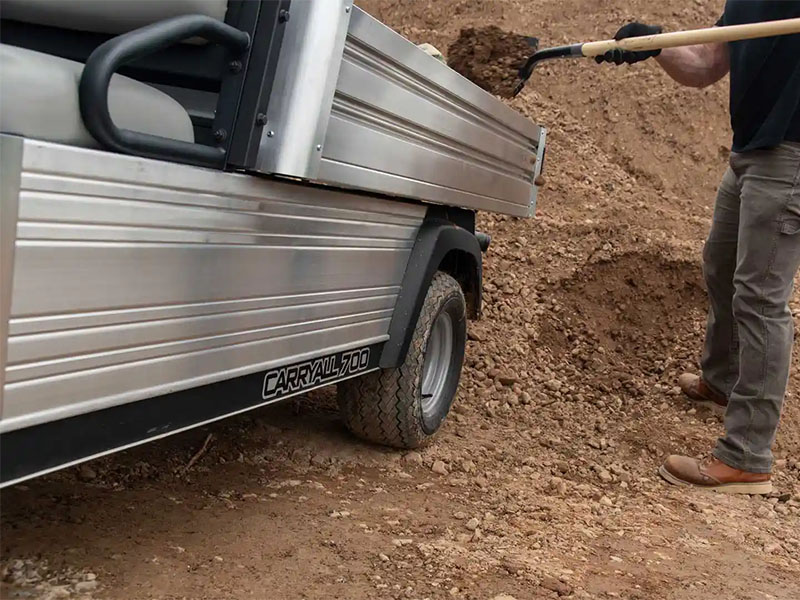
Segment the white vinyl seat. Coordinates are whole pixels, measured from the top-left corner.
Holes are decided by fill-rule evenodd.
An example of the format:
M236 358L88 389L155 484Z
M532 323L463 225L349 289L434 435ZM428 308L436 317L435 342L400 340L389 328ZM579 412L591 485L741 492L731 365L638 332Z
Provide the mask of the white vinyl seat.
M173 17L188 14L201 14L223 21L227 10L227 0L1 0L2 18L30 23L80 31L113 34L124 33L152 23Z
M99 145L84 126L79 109L78 88L84 64L26 49L0 44L0 132L76 146L95 147ZM109 110L113 121L120 128L188 142L194 142L193 127L187 111L174 99L153 87L120 75L114 75L109 90ZM4 0L2 10L6 9Z
M84 64L46 54L8 45L0 45L0 132L72 145L91 147L99 147L84 125L79 111L78 88ZM228 5L228 0L0 0L3 19L78 31L111 34L120 34L169 18L187 14L200 14L224 21ZM194 141L193 127L188 113L176 100L153 87L123 76L114 75L109 90L109 108L112 119L119 128L190 142ZM205 43L200 40L188 40L192 42Z

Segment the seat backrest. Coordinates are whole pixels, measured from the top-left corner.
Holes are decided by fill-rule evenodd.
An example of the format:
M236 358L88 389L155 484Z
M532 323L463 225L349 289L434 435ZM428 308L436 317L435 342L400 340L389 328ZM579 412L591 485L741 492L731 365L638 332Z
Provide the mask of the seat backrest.
M173 17L190 14L202 14L238 27L245 12L242 8L252 3L247 0L0 0L0 38L4 43L83 63L96 47L115 36ZM214 144L212 124L216 99L225 71L226 52L223 48L196 38L166 49L120 68L121 74L151 85L159 86L187 109L195 125L195 138L202 143Z
M88 32L111 34L120 34L162 20L186 14L202 14L224 21L229 0L32 0L2 0L2 17L22 22Z
M254 161L263 125L259 116L266 113L276 63L281 51L283 34L289 13L290 0L0 0L0 38L4 44L58 57L83 64L98 47L120 35L182 15L205 15L249 35L252 44L245 55L233 61L229 50L224 45L205 42L198 37L154 50L119 67L117 73L157 88L173 98L189 113L194 129L195 143L224 149L230 164L238 168L249 166ZM313 2L326 0L302 0Z

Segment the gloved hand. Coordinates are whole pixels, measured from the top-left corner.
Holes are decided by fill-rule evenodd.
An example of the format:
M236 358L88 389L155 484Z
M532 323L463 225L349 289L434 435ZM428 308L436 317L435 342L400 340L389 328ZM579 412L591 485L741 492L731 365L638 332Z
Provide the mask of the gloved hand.
M604 55L594 57L597 63L607 62L619 65L625 63L632 64L660 54L661 50L643 51L626 51L619 49L607 51ZM614 37L615 40L620 40L625 38L636 37L658 34L662 32L662 27L655 25L648 25L636 22L625 25L618 30Z

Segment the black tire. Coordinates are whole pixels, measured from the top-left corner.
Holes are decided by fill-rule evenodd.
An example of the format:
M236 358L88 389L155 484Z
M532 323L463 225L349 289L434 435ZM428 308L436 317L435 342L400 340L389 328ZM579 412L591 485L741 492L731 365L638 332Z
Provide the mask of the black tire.
M399 448L415 448L426 444L438 430L448 413L458 388L466 343L466 306L463 292L458 282L447 273L437 272L432 281L416 324L409 349L402 367L377 371L338 384L338 400L342 416L347 426L355 435L369 441ZM423 396L423 368L434 325L443 313L442 321L450 320L451 326L447 335L441 332L442 325L437 325L436 338L450 337L452 345L448 360L440 360L442 367L433 371L443 373L446 364L446 373L438 378L437 393ZM441 342L433 342L432 347L439 349ZM445 353L437 352L437 356L449 355Z

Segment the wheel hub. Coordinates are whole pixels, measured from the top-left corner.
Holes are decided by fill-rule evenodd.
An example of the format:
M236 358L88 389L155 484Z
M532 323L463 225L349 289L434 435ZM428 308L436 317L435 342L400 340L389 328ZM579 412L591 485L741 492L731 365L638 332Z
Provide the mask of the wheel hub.
M436 414L438 408L443 399L443 394L450 369L450 365L453 353L453 322L451 316L446 312L441 312L436 318L430 332L424 357L421 391L423 416L430 416Z

